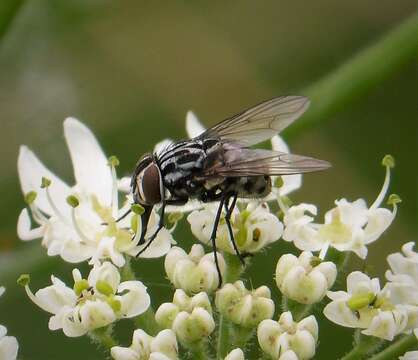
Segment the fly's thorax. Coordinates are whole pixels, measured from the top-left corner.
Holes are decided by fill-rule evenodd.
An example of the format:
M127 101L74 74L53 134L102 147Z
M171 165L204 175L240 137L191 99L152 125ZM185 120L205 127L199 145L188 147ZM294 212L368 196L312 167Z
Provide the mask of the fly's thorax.
M163 195L163 187L161 173L157 163L151 154L145 154L138 162L133 176L131 181L131 185L135 203L139 203L143 205L152 205L161 202Z

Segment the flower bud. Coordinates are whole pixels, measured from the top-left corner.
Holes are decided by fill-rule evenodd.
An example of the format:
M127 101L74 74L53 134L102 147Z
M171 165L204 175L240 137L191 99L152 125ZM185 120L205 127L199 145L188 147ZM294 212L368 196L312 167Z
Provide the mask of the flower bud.
M239 348L236 348L227 354L227 356L223 359L226 360L245 360L244 356L244 352Z
M251 291L246 289L242 281L238 281L233 284L226 284L216 293L215 302L217 308L220 313L232 322L243 327L253 327L260 323L262 320L271 318L274 313L274 303L271 299L270 291L266 286L262 286L255 290Z
M318 325L314 316L312 315L298 322L294 322L291 312L285 312L280 317L278 322L268 319L261 322L258 327L257 332L258 341L263 351L275 359L287 360L296 359L311 359L315 354L315 350L318 337Z
M188 343L196 341L209 335L215 329L215 324L212 315L212 308L207 294L202 292L190 298L183 290L179 289L174 294L172 303L165 303L160 306L155 314L155 318L157 322L161 327L166 328L173 329L176 334L182 342Z
M286 254L280 257L276 267L276 283L281 292L289 298L303 304L312 304L320 301L335 282L337 271L335 264L331 262L320 262L318 265L318 258L314 257L311 252L302 252L299 258L291 254Z
M205 309L199 307L195 307L191 313L184 311L180 312L176 317L173 323L172 327L174 331L178 337L182 342L189 343L193 342L198 341L209 336L213 332L215 328L215 323L212 315L208 313Z
M205 255L204 250L202 245L193 245L189 254L186 254L183 249L174 246L168 253L165 259L165 269L168 277L176 288L180 288L189 293L197 293L201 291L210 292L214 291L218 286L219 281L213 253ZM222 255L217 253L221 274L225 274L226 265Z

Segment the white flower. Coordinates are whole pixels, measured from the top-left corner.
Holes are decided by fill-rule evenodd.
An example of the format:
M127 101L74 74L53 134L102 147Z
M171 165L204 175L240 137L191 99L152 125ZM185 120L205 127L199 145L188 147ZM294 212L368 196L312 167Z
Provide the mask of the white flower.
M17 358L18 348L18 343L16 338L12 336L6 336L7 334L7 330L5 326L0 325L0 359L3 360L14 360ZM4 287L0 287L0 296L4 295L5 289Z
M418 305L418 253L413 250L415 243L410 241L402 246L402 253L398 253L390 254L387 258L387 260L391 269L386 272L386 278L390 282L386 284L385 289L389 290L392 300L397 303L404 304Z
M12 336L7 336L7 330L5 326L0 325L0 359L5 360L14 360L17 358L18 348L18 343L16 338Z
M253 202L248 204L244 210L240 211L236 207L232 214L231 223L235 240L239 250L248 253L254 253L274 242L280 239L283 229L283 225L278 218L274 214L270 213L267 203L257 204ZM205 244L210 245L210 239L215 219L216 211L216 204L210 204L201 210L196 210L188 215L187 220L190 224L193 235L199 240ZM218 227L216 240L218 248L232 254L236 254L230 239L227 225L223 217Z
M24 279L20 282L25 285L26 292L31 300L42 309L53 314L49 321L49 330L55 330L62 329L65 335L72 337L81 336L91 330L108 325L121 318L128 318L137 316L145 312L150 304L150 298L144 285L139 281L130 281L120 282L120 275L116 267L108 261L101 264L96 264L91 271L87 279L83 279L78 269L73 269L74 287L69 289L58 277L51 276L52 285L39 290L34 294L29 290L28 279Z
M275 308L274 303L271 299L271 294L269 288L265 286L262 286L254 290L250 291L246 289L244 284L242 281L238 281L233 284L228 283L216 292L215 303L218 310L222 315L232 322L238 325L249 328L254 327L260 323L263 320L272 318Z
M399 357L399 360L418 360L418 351L409 351L411 352L406 352L404 355Z
M405 308L391 303L385 292L381 292L379 278L370 279L366 274L356 271L349 274L347 278L347 292L341 291L334 292L330 291L326 295L332 300L324 309L324 315L331 321L342 326L365 329L361 332L366 335L371 335L388 340L392 340L395 336L405 331L408 321L408 313Z
M244 353L240 348L236 348L227 354L227 356L223 359L226 360L245 360Z
M163 303L158 309L155 315L155 319L160 326L166 328L171 328L175 333L181 342L186 343L192 343L206 338L215 330L215 323L212 314L211 304L207 294L202 292L190 298L182 289L176 289L172 303Z
M125 261L123 254L135 255L142 248L138 246L139 236L132 240L132 232L126 229L130 227L132 217L137 215L130 215L118 223L114 221L129 209L129 202L119 210L118 195L118 182L115 169L117 159L107 159L94 135L84 124L73 118L69 118L64 121L64 133L73 165L76 183L72 188L46 168L31 150L24 146L20 148L18 160L18 172L22 189L30 208L35 225L32 229L28 209L23 209L19 217L17 229L19 237L23 240L31 240L37 238L43 238L42 244L47 248L50 256L59 255L66 261L74 263L90 259L92 264L99 259L110 259L116 266L123 266ZM172 238L167 229L162 229L154 242L140 257L159 257L165 255L169 250ZM158 215L152 214L147 234L150 237L158 224ZM70 196L72 201L70 206L68 202Z
M284 254L279 260L276 267L276 283L281 292L289 298L303 304L312 304L320 301L325 296L327 291L331 288L335 281L337 273L337 269L335 264L331 262L318 262L318 258L316 258L309 252L302 252L299 258L291 254Z
M111 356L116 360L174 360L178 359L178 347L176 337L172 330L167 329L160 332L154 337L150 336L141 329L134 330L131 347L127 347L115 346L111 348Z
M312 315L298 322L293 321L292 313L286 312L281 314L279 321L265 320L260 323L257 330L258 341L262 350L273 358L280 360L301 360L310 359L315 355L316 345L318 338L318 325L314 316Z
M361 199L351 202L345 199L335 200L336 207L328 211L325 215L325 220L324 224L313 223L313 218L317 213L316 206L309 204L302 204L288 208L279 201L280 206L285 214L284 219L285 228L283 236L284 240L294 242L295 246L302 250L311 251L321 251L319 257L323 259L329 247L333 247L339 251L351 251L356 253L360 258L365 259L367 255L367 245L377 240L390 225L395 217L397 210L397 203L401 200L393 194L389 199L389 203L393 206L393 211L380 207L386 195L390 181L390 170L394 163L392 157L388 156L384 158L383 163L386 167L386 176L382 189L377 198L371 206L367 207L365 200Z
M169 279L176 288L180 288L184 290L188 293L197 293L203 291L210 293L218 287L219 281L213 253L205 254L202 245L194 244L189 254L179 247L173 247L168 253L165 258L165 270ZM222 276L226 269L226 265L222 255L217 255Z

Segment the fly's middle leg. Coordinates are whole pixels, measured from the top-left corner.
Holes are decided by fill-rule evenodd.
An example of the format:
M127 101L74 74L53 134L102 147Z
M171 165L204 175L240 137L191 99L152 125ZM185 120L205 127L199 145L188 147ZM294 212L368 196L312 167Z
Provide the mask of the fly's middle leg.
M237 198L238 197L237 193L233 193L235 194L230 195L225 202L225 210L226 212L225 219L227 226L229 234L230 241L231 241L235 252L239 259L243 267L244 265L245 267L245 262L244 258L241 254L235 241L234 235L230 220L231 216L236 204ZM232 203L229 207L229 200L232 199Z

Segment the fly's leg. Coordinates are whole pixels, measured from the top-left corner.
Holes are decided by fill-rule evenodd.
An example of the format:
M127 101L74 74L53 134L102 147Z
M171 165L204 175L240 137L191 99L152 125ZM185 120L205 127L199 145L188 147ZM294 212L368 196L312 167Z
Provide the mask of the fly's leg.
M223 282L221 273L220 269L217 255L216 236L219 223L223 207L223 205L225 201L225 196L222 196L220 200L219 206L217 212L215 219L213 228L210 240L211 240L214 257L216 267L218 275L219 282L218 284L218 288L220 288Z
M165 208L166 204L164 200L161 209L161 213L158 226L156 230L153 235L149 238L147 243L144 247L144 248L139 251L136 256L137 257L146 251L150 246L157 236L159 232L164 226L164 222ZM146 231L146 227L142 229L142 234L141 239L144 239ZM143 242L138 242L141 244L146 240L143 240Z
M231 241L235 252L239 259L243 267L244 265L245 267L245 262L244 258L241 254L235 241L235 240L232 228L230 221L232 213L235 207L238 195L235 193L227 199L225 203L225 208L226 212L225 219L227 226L229 234L230 241ZM232 202L230 206L229 205L229 201L232 197Z

